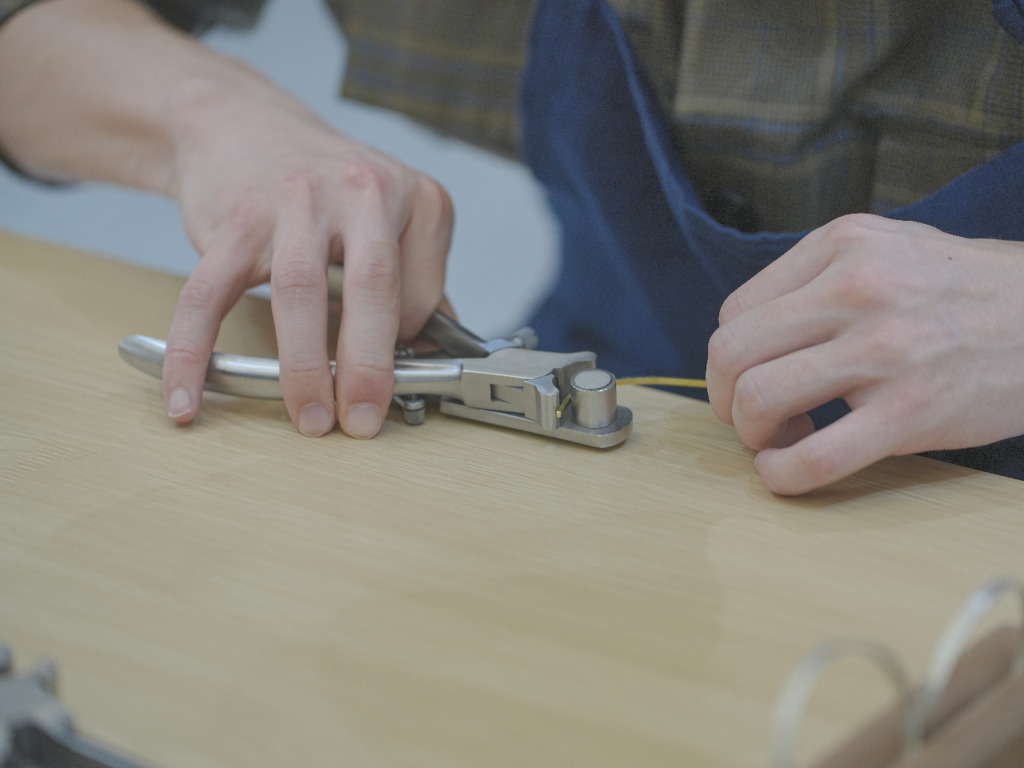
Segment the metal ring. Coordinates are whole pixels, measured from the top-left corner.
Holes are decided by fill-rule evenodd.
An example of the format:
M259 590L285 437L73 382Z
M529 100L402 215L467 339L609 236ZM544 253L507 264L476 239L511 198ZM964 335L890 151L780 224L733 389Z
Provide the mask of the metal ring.
M925 682L919 692L911 701L907 709L905 724L905 745L908 753L920 749L924 743L926 722L947 686L971 636L982 618L991 611L998 599L1008 593L1016 593L1020 599L1022 612L1022 630L1019 634L1018 649L1010 671L1011 676L1024 673L1024 582L1013 578L1006 577L997 579L973 593L960 611L948 625L936 646Z
M872 641L852 638L828 641L817 647L802 659L788 680L776 704L773 734L772 768L795 768L795 759L800 728L810 695L825 668L839 657L853 655L864 657L878 665L904 698L910 695L909 678L899 658L888 648Z

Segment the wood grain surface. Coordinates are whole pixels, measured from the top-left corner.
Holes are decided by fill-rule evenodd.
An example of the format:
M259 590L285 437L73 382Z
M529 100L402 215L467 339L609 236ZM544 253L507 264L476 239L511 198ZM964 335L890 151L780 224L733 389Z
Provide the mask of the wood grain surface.
M635 432L621 448L599 451L447 417L433 410L423 426L409 427L393 412L378 439L301 438L280 403L209 396L195 425L178 428L164 416L159 384L118 359L118 340L134 332L164 337L182 280L14 236L0 235L0 636L22 666L49 656L59 663L60 695L84 733L158 766L473 766L767 766L773 703L799 657L830 636L868 636L894 648L918 678L943 627L972 590L995 575L1024 575L1021 484L915 457L888 460L826 490L796 500L767 493L753 469L752 455L703 403L652 390L622 388L619 401L634 410ZM808 755L835 742L889 699L882 676L856 664L823 680L804 731ZM269 306L248 296L227 320L217 349L247 354L275 355Z

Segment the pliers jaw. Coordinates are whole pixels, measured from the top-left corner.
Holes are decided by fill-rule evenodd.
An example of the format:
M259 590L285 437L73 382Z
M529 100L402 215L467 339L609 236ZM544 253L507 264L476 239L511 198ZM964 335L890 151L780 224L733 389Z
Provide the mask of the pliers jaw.
M632 412L616 404L614 375L595 367L596 357L592 352L556 353L507 347L482 358L464 359L462 397L442 397L440 405L441 413L599 448L611 447L627 440L632 428Z

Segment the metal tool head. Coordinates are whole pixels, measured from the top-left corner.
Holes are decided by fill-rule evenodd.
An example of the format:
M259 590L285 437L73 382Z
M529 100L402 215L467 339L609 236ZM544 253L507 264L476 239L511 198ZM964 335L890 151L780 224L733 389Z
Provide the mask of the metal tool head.
M143 766L88 739L75 731L69 711L56 698L56 666L52 663L41 664L28 673L20 676L13 673L13 660L9 649L0 643L0 766L7 768L143 768Z
M508 347L481 358L463 360L462 384L459 396L442 398L440 406L442 413L600 448L612 447L626 441L632 429L632 412L616 404L614 375L595 367L596 355L590 352L557 353ZM603 383L594 387L595 379Z

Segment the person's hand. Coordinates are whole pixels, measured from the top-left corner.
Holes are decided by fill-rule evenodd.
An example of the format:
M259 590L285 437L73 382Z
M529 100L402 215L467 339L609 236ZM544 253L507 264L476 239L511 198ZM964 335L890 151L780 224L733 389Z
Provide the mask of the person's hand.
M286 92L251 69L170 28L144 4L109 0L55 0L32 5L0 26L0 139L6 155L28 173L46 179L92 179L135 187L175 198L187 231L202 258L181 293L169 334L163 373L165 406L172 419L186 423L198 413L207 364L223 317L247 288L270 281L284 398L290 418L304 435L324 435L338 419L349 434L367 438L378 432L393 391L393 353L396 339L410 340L441 301L452 222L451 202L439 184L382 154L336 133ZM331 379L327 346L327 265L344 261L345 276L336 383Z
M720 326L710 339L707 377L711 404L717 417L734 426L744 443L759 452L755 464L768 488L779 494L799 494L832 482L887 456L981 445L1024 433L1024 243L956 238L928 226L867 215L845 216L809 234L792 249L728 297L720 311ZM844 398L852 411L817 432L806 412L835 398Z
M315 437L331 430L336 419L350 436L371 437L379 430L393 393L393 357L396 340L411 340L443 298L445 267L453 220L451 202L440 184L379 152L338 134L284 93L244 77L233 94L197 92L175 129L179 138L172 189L191 239L202 258L181 292L169 334L163 374L164 399L169 416L180 423L192 420L198 412L206 368L222 319L247 288L269 281L281 366L281 387L289 416L301 433ZM344 262L345 272L336 382L331 377L327 344L328 332L327 265Z

